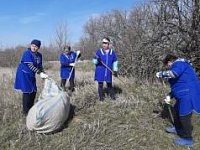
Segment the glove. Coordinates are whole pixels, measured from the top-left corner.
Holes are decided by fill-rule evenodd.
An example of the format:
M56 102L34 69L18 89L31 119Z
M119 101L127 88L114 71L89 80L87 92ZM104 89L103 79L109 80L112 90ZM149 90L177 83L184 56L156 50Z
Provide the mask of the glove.
M81 55L80 51L77 51L76 54L77 54L77 58L79 58Z
M41 72L40 75L41 78L44 79L48 78L48 75L43 72Z
M115 77L118 77L118 72L116 71L114 71L113 74Z
M164 101L166 104L170 104L171 103L171 99L169 95L165 97L167 98L164 99Z
M75 63L70 63L69 66L74 67L75 65Z
M156 74L157 79L158 78L162 78L162 71L158 72Z

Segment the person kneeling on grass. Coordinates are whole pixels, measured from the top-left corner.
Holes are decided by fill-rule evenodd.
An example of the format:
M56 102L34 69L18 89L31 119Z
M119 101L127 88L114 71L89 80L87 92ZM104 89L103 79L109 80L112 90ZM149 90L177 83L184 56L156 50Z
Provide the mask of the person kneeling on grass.
M178 58L175 54L169 54L164 58L163 63L169 67L169 71L161 71L156 73L157 78L163 78L167 79L169 83L171 88L170 97L176 99L176 103L174 107L176 113L174 117L174 125L175 126L166 128L167 133L175 133L182 137L177 139L173 142L178 145L188 146L192 146L193 144L192 132L193 128L191 122L192 112L200 113L200 82L191 64L188 60L182 58Z

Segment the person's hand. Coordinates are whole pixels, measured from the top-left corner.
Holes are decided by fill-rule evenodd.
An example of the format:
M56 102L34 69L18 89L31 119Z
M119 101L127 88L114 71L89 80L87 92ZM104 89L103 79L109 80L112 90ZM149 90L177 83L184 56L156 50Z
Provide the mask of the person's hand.
M74 67L75 65L75 63L70 63L69 66Z
M158 72L156 74L157 79L158 78L162 78L162 71Z
M42 72L39 74L42 79L44 79L48 78L48 75L43 72Z
M114 71L113 74L115 77L118 77L118 72L116 71Z
M171 102L171 97L169 95L165 97L167 98L164 99L164 101L166 104L170 104Z

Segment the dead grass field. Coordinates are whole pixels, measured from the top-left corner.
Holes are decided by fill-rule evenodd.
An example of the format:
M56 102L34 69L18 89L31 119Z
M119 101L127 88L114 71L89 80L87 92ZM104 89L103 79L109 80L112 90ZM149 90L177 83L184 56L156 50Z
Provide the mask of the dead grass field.
M74 117L66 123L63 130L57 133L48 135L30 132L26 129L25 118L21 113L21 94L13 90L13 83L15 76L15 68L0 68L0 129L0 149L19 150L183 150L187 148L179 147L172 144L173 139L177 136L165 133L164 128L171 123L169 123L168 119L163 119L153 112L153 110L160 110L158 103L169 90L167 86L162 85L159 83L151 84L147 82L140 83L136 83L134 79L122 78L125 83L121 83L118 79L114 78L114 85L117 92L117 101L112 101L108 96L105 102L101 103L98 102L97 85L93 79L93 66L88 62L78 62L76 70L76 89L71 98L71 102L74 107ZM196 150L200 149L200 117L193 115L194 131L195 146L192 148ZM55 63L47 72L55 81L60 82L59 73L59 64ZM38 77L38 91L37 96L38 96L42 88L43 81Z

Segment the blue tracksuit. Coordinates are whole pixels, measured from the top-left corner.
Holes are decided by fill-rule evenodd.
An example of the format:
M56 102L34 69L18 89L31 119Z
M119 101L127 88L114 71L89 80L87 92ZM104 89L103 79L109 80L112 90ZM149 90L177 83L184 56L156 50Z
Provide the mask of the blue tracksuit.
M110 69L114 71L118 71L117 63L118 63L116 54L114 50L110 49L108 53L107 53L102 49L98 49L100 50L97 50L95 58L96 57L101 58L102 62L107 65ZM96 64L95 75L94 79L99 82L104 82L104 81L108 82L112 82L112 72L108 69L102 64L97 62L97 60L95 59L93 59L93 63Z
M177 100L176 103L175 107L178 111L180 116L184 116L189 114L193 111L200 113L200 82L196 74L191 65L187 62L180 59L177 59L172 65L170 69L173 73L175 76L175 78L171 78L168 80L170 84L171 88L171 93L173 97Z
M28 64L32 64L36 69L41 69L42 67L42 57L41 53L37 52L38 53L34 53L30 50L32 49L29 49L25 50L21 58L21 60L19 65L17 69L15 83L14 88L18 90L20 90L24 93L29 93L36 92L37 90L35 74L36 71L32 70L28 65Z
M75 62L77 58L77 53L73 51L71 51L67 53L65 52L61 53L60 56L60 60L59 58L61 66L60 71L60 75L61 79L68 79L70 76L71 70L72 72L72 67L68 65L71 63L75 63ZM71 75L71 78L69 79L74 79L75 75L75 72L74 69Z

